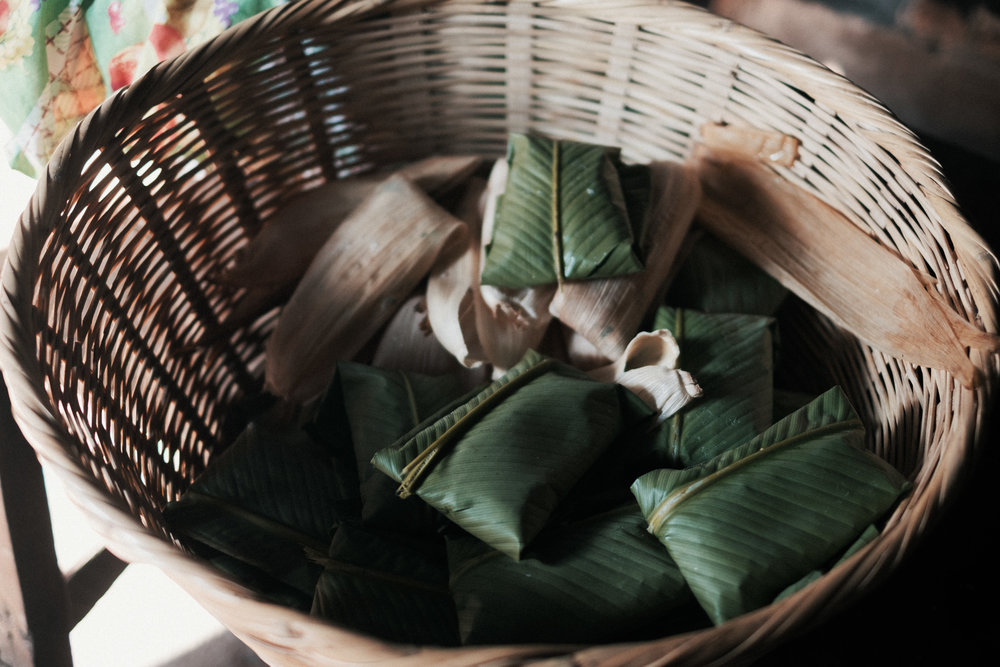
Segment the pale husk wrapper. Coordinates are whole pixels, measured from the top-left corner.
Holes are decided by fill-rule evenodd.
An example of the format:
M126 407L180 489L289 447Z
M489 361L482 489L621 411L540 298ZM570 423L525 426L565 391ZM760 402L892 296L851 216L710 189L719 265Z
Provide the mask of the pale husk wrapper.
M474 368L463 366L448 350L443 347L428 323L426 295L417 292L406 300L385 326L372 357L371 365L377 368L434 376L449 374L460 376L469 387L489 380L487 369L481 366Z
M240 287L266 287L293 283L301 278L318 251L341 222L383 182L392 175L402 176L431 196L447 190L466 179L483 162L479 156L434 156L408 164L389 174L369 174L330 181L300 194L269 216L260 230L242 250L236 261L218 276L220 281Z
M743 154L748 159L771 163L786 167L792 166L798 159L800 142L797 138L780 132L744 125L737 125L717 123L706 123L701 126L700 131L703 144L713 150Z
M466 244L466 225L439 206L405 178L396 176L384 181L334 232L320 250L281 313L276 326L267 343L265 375L266 387L272 393L293 402L306 402L322 393L332 379L337 361L351 359L395 313L442 255L457 251Z
M695 158L702 182L703 195L698 213L699 222L725 242L749 258L816 309L873 348L910 363L948 371L966 386L975 386L979 374L965 347L996 350L1000 339L975 327L951 308L926 280L896 253L875 241L836 209L779 176L766 165L736 155L702 149Z
M476 319L477 302L481 301L478 286L478 279L480 267L480 235L482 223L481 204L487 184L483 179L471 179L454 213L469 226L468 243L464 251L439 263L432 270L427 282L426 295L427 318L430 328L442 346L464 366L474 368L483 365L487 358L481 342Z
M610 363L589 371L590 376L600 381L617 383L629 389L657 413L657 421L663 422L703 393L694 376L678 367L680 348L672 333L665 328L649 332L641 332L634 337L620 356Z

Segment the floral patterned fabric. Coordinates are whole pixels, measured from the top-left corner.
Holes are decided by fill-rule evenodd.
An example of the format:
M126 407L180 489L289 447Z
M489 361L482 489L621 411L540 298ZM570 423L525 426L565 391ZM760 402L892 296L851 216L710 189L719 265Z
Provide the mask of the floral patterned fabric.
M208 39L237 22L289 0L0 0L0 138L6 139L3 151L11 166L31 176L37 176L60 141L80 119L112 93L131 82L154 64Z

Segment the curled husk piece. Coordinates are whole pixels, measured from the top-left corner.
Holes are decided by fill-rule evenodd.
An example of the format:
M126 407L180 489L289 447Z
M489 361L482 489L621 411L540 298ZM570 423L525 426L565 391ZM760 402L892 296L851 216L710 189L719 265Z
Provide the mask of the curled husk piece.
M474 383L487 380L489 376L479 368L468 368L460 364L452 354L441 345L428 323L426 297L419 292L407 299L386 325L375 347L371 362L377 368L430 375L455 375Z
M646 233L641 245L646 267L639 273L600 279L565 281L560 284L549 306L550 313L591 342L608 359L615 359L621 356L629 342L639 328L643 317L660 301L680 250L693 220L700 195L700 186L697 175L690 167L679 163L660 162L650 164L651 201L645 225Z
M469 226L468 244L462 253L446 258L432 269L426 287L426 311L429 327L443 348L452 354L464 367L475 368L481 366L486 359L476 322L477 303L482 300L478 289L479 261L480 255L481 203L487 183L481 179L472 179L456 207L455 214Z
M217 277L222 282L240 287L266 287L293 283L301 278L319 249L341 222L383 182L393 174L407 179L431 197L441 195L469 177L482 161L479 156L454 156L435 156L406 165L391 174L370 174L331 181L302 193L279 208L266 219L261 229L242 250L236 261Z
M629 389L657 412L657 421L664 421L703 393L694 376L688 372L677 368L679 347L672 333L665 328L651 332L641 332L635 336L621 356L611 363L590 371L591 377L606 382L615 382Z
M337 361L351 359L393 315L426 276L439 258L466 245L466 225L439 206L404 177L395 176L382 183L334 232L320 250L281 313L266 348L265 387L272 393L291 402L306 402L321 394L333 378Z

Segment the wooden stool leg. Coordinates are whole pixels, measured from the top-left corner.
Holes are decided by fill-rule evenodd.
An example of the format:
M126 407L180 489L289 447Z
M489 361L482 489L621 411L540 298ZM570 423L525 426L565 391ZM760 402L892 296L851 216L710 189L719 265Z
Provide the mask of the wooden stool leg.
M73 664L69 640L68 598L65 580L56 559L48 502L41 468L33 450L24 439L12 418L6 384L0 393L0 665L27 665L67 667Z

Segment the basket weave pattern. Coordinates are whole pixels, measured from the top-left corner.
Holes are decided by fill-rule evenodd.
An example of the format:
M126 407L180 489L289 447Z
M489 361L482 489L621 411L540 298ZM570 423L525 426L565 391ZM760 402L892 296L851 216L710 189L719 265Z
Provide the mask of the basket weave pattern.
M3 368L18 422L48 469L56 469L111 549L126 560L157 564L270 663L312 665L381 660L459 664L532 656L570 656L584 662L698 664L750 658L842 606L887 575L923 533L970 465L998 368L996 356L972 356L985 378L977 388L964 388L945 372L913 366L865 346L809 310L797 321L811 348L801 351L847 391L869 429L870 447L909 476L915 484L880 538L803 592L716 628L642 644L586 647L483 647L455 650L392 646L268 604L183 553L163 525L160 508L180 494L250 415L244 402L261 388L264 341L275 322L276 309L218 345L191 345L233 310L234 295L211 279L282 202L324 181L434 154L503 154L509 132L537 132L560 138L619 146L631 162L688 158L703 122L737 122L787 133L801 139L800 160L781 175L842 211L848 219L929 277L958 312L987 331L998 331L995 261L961 217L933 159L877 101L794 50L696 8L674 2L568 0L491 2L415 0L293 3L246 21L207 44L157 67L92 113L59 148L16 232L4 274Z

